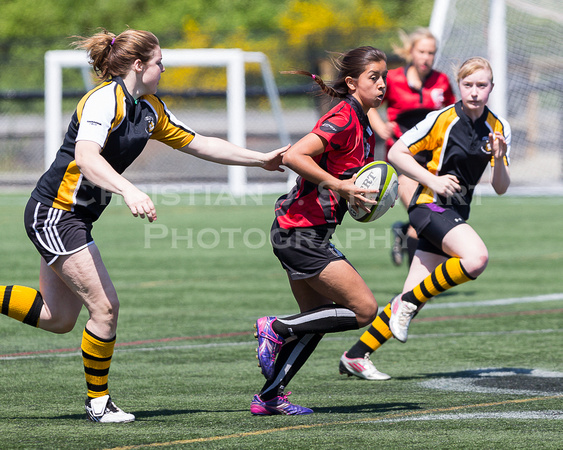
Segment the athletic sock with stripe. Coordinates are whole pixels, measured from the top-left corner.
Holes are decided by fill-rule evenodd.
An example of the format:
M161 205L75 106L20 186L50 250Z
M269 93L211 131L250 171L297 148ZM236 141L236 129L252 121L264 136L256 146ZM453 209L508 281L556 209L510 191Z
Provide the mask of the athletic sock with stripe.
M82 344L81 345L85 375L88 391L88 397L95 398L109 394L108 383L109 370L116 340L116 338L108 339L101 339L85 328L83 332Z
M337 305L327 305L302 313L291 316L276 319L272 325L273 331L284 338L295 335L300 336L311 333L330 333L358 329L359 327L355 313L350 309Z
M43 299L39 291L35 289L23 286L12 285L0 286L0 291L1 313L31 326L38 327L40 315L44 304Z
M461 263L459 258L450 258L441 264L416 287L402 296L402 300L410 302L418 306L419 308L423 306L426 301L444 291L458 285L474 279L468 275ZM390 303L384 309L376 318L355 344L347 351L347 358L361 358L367 353L373 353L393 336L389 328L389 319L391 315Z
M358 341L348 350L347 355L348 358L363 358L366 353L373 353L393 336L389 327L389 318L391 314L390 302L379 314L366 331L362 335Z
M290 381L305 363L311 355L323 337L321 334L307 334L284 344L276 359L274 376L272 380L267 381L260 392L260 397L264 402L283 394L285 389Z
M404 301L412 303L419 307L431 298L453 287L475 279L467 274L461 263L459 258L452 257L436 267L420 284L410 291L403 294L402 299Z

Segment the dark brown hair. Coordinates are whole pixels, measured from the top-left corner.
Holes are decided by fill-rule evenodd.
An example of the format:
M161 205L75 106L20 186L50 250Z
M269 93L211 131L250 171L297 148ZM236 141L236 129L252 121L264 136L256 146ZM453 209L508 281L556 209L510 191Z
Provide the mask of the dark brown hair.
M152 33L147 31L128 29L117 35L116 35L104 29L90 37L86 37L74 36L78 39L71 44L78 49L83 49L87 51L90 59L90 63L100 79L105 79L117 76L125 76L131 68L134 61L138 59L145 63L151 59L155 50L159 45L158 38Z
M347 77L358 78L365 70L368 65L374 62L387 61L385 53L380 50L370 46L363 46L351 50L343 54L340 54L338 58L333 61L338 71L338 75L335 81L329 87L319 76L306 71L296 70L298 71L285 71L280 73L293 74L299 74L312 77L324 93L335 98L343 98L347 96L349 92L348 86L345 80Z

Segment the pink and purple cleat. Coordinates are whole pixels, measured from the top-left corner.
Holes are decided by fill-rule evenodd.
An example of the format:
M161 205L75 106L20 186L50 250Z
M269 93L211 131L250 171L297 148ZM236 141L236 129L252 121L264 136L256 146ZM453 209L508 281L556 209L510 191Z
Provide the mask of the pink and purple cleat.
M255 395L251 403L250 412L255 415L305 415L314 413L312 409L293 404L286 399L292 393L290 392L286 393L267 401L263 401L258 394Z
M270 381L274 376L275 359L285 341L283 338L273 331L272 324L276 319L276 317L262 317L256 321L255 327L256 331L254 335L258 341L257 356L262 373Z

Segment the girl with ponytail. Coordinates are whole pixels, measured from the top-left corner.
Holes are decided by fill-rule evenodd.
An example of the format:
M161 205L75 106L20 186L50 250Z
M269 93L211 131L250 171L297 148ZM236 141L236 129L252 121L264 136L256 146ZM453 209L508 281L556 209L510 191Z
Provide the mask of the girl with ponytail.
M341 101L319 120L313 130L294 145L284 154L283 163L299 175L293 190L278 199L275 208L275 218L271 231L273 250L287 274L292 292L301 312L289 317L264 316L255 323L259 364L266 381L259 393L251 400L251 413L257 415L294 414L311 414L312 409L290 403L285 392L288 383L307 360L325 333L338 332L359 328L371 323L377 311L377 303L371 291L362 278L345 257L329 240L347 211L347 200L360 209L364 203L374 204L364 195L377 191L358 188L354 183L356 171L374 159L375 139L367 118L368 110L379 107L385 94L387 73L386 56L381 50L367 46L350 50L337 60L338 76L333 83L328 84L317 75L302 71L285 72L312 77L323 93Z

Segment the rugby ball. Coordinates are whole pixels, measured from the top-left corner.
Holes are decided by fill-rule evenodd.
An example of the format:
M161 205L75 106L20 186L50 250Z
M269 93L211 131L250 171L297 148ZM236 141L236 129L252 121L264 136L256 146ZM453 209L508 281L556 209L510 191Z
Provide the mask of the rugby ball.
M377 203L373 205L368 204L369 213L360 208L356 209L348 202L348 210L352 218L360 222L371 222L383 216L395 202L398 196L398 176L396 170L389 164L383 161L375 161L366 165L359 170L355 182L356 185L366 189L378 189L379 193L365 194L365 198L376 199Z

